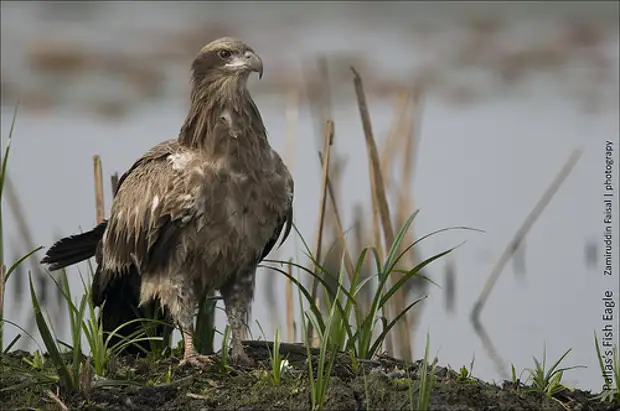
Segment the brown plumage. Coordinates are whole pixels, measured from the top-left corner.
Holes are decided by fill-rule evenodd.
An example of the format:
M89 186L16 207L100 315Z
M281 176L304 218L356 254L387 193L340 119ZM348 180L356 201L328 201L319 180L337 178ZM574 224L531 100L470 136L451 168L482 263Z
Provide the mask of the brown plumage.
M92 286L93 300L99 305L112 297L110 293L119 283L134 277L140 280L140 303L145 305L157 298L183 332L186 361L194 363L205 358L197 353L193 344L193 316L202 297L210 290L218 290L223 298L231 330L231 356L233 361L244 363L250 362L241 345L249 319L257 265L271 251L286 226L282 241L289 235L292 218L293 180L278 154L271 148L261 116L246 87L249 73L255 70L262 77L262 61L245 42L230 38L221 38L204 47L192 63L191 107L177 138L158 144L142 156L120 179L110 216L96 245L97 268ZM76 247L74 255L59 252L68 246L51 248L43 262L65 266L92 252L92 247Z

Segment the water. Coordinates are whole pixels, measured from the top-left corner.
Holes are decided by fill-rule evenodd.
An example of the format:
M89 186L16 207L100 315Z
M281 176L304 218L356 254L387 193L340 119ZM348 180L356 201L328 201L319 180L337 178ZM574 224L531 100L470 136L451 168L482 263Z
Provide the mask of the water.
M566 365L584 364L589 368L566 373L566 383L598 391L601 385L592 333L602 327L602 291L618 285L603 280L600 255L596 266L585 264L585 241L595 241L602 254L604 141L614 139L618 151L618 31L608 4L586 6L571 2L556 7L549 4L442 6L419 3L402 3L385 6L369 3L246 4L146 3L83 4L77 9L49 10L61 6L2 2L2 80L20 90L44 90L56 104L50 111L20 110L10 157L10 179L16 188L36 245L50 246L58 237L91 227L95 222L92 154L102 156L105 175L126 170L138 156L158 141L175 136L186 112L187 70L192 54L165 67L166 77L160 96L147 100L106 74L72 77L63 87L28 69L26 54L30 45L61 38L85 42L98 50L130 52L138 57L158 48L168 32L201 24L208 29L218 24L251 41L266 63L265 80L252 84L275 149L285 152L285 100L276 80L302 78L299 70L315 52L329 52L338 59L363 50L368 89L377 90L384 80L405 82L424 69L438 76L424 104L413 193L415 207L421 210L414 228L418 235L448 226L463 225L484 229L486 233L450 232L429 239L419 246L425 258L467 240L452 256L456 269L456 314L445 313L443 292L432 285L414 341L415 358L419 358L427 331L431 337L431 353L438 355L441 363L457 368L475 359L474 376L488 380L501 378L468 321L470 310L496 260L575 147L584 151L578 164L529 233L525 244L525 275L516 276L510 263L504 270L482 314L483 323L500 355L519 370L533 365L532 356L541 357L545 342L549 358L554 360L569 348L573 348ZM565 64L547 71L534 69L516 87L502 82L490 68L499 62L482 52L486 67L467 67L454 53L465 43L463 21L475 16L499 16L510 26L498 39L504 53L529 42L537 45L557 41L559 25L577 15L593 20L607 33L599 46L565 56L566 50L559 53ZM358 202L369 204L365 145L350 81L334 85L336 149L348 159L340 195L345 226L352 224L352 206ZM296 183L296 224L307 239L313 240L320 186L315 123L307 106L301 105L292 170ZM284 296L284 281L262 271L253 311L269 338L278 323L270 320L265 289L275 288L273 295ZM368 96L374 131L380 141L387 135L393 114L393 98L382 98L375 94ZM87 108L97 97L130 101L131 110L117 120L104 119ZM18 278L12 278L7 288L6 317L22 325L28 320L30 302L15 299ZM27 250L18 243L19 230L8 213L4 233L9 258ZM15 101L3 91L2 138L7 136ZM478 93L470 104L454 104L451 97L465 86ZM445 260L432 264L430 276L442 286ZM288 240L279 256L301 255L298 241ZM594 50L609 61L597 76L592 64ZM80 291L77 270L70 270L73 290ZM18 331L7 325L7 341ZM277 301L280 313L284 313L284 297ZM218 315L218 326L224 325L224 315Z

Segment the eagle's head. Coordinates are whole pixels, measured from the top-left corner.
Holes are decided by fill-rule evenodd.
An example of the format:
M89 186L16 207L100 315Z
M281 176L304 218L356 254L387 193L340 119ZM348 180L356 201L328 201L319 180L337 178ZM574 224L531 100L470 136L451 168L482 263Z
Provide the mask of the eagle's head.
M193 77L194 81L201 83L205 80L212 79L245 81L251 72L257 72L261 79L263 71L263 66L261 58L244 41L229 37L224 37L213 41L202 48L194 60L192 66Z

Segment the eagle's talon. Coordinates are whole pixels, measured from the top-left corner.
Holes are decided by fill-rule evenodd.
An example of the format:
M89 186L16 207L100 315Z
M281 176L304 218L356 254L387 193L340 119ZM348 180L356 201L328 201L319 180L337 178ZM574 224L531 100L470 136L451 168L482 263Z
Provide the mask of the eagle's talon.
M232 354L231 357L231 361L234 365L243 367L250 368L255 366L255 362L244 352L240 352L242 353Z
M189 365L196 368L207 369L215 363L215 355L206 355L198 354L200 355L195 355L184 358L179 364L179 366Z

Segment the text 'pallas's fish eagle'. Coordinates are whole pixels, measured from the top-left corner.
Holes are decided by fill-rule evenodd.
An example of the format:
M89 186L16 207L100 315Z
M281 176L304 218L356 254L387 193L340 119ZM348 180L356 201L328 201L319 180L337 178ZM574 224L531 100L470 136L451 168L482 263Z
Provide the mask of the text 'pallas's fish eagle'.
M192 63L190 110L177 138L156 145L147 152L121 177L113 202L109 219L88 232L60 240L50 248L42 261L53 271L95 256L97 265L92 287L94 305L103 305L102 319L104 330L109 332L128 320L138 318L133 306L161 305L183 331L186 362L197 364L206 358L198 354L193 341L193 317L202 298L211 290L220 291L231 328L231 356L234 363L250 363L242 347L254 293L257 264L273 249L284 227L283 241L289 234L292 221L293 179L277 152L270 146L261 116L246 87L249 74L256 71L262 77L263 65L258 55L244 42L226 36L203 47Z

